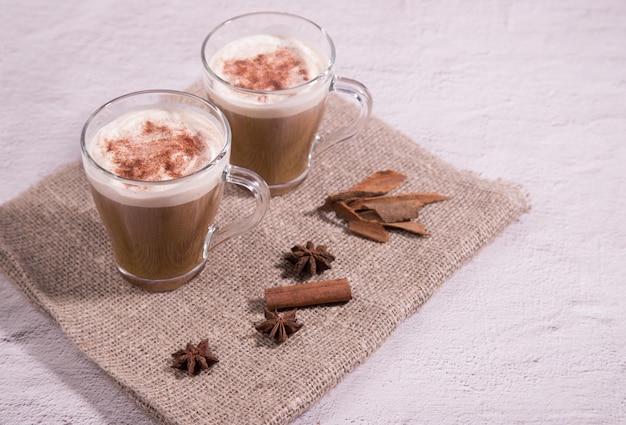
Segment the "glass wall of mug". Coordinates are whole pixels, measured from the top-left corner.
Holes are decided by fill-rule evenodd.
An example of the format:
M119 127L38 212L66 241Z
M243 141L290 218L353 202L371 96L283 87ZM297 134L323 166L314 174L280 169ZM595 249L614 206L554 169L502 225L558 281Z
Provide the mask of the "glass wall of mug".
M254 172L230 164L231 134L227 119L219 109L205 99L186 93L167 90L147 90L118 97L97 109L87 120L81 135L81 149L84 168L100 218L106 229L117 267L124 278L138 286L151 291L174 290L195 277L206 264L209 250L224 240L252 229L260 222L268 208L270 195L266 182ZM256 208L252 214L220 228L214 221L222 198L225 183L233 183L245 187L256 199Z
M202 47L203 79L207 97L227 115L233 134L232 163L256 171L267 181L273 195L289 192L305 179L314 157L332 146L357 134L364 126L371 111L371 96L364 84L335 75L335 48L332 40L324 29L305 18L285 13L259 12L236 17L217 26L205 39ZM325 112L328 95L334 92L343 94L356 102L360 111L355 119L322 138L320 134L320 125Z

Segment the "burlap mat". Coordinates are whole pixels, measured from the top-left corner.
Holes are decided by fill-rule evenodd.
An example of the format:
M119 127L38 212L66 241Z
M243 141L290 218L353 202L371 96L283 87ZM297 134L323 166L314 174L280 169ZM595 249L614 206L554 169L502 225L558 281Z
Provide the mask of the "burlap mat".
M363 133L320 158L305 183L289 195L271 199L271 210L257 230L219 245L210 255L209 265L196 280L171 293L150 293L134 288L118 275L80 164L71 163L17 198L0 207L0 266L36 305L51 315L82 351L112 376L134 399L165 422L180 424L284 424L305 410L379 347L401 322L415 312L451 274L528 208L524 194L515 184L484 180L470 173L456 170L374 117ZM422 208L421 220L433 236L424 238L393 231L390 242L381 244L348 234L339 222L315 211L328 193L347 188L374 171L391 168L407 174L409 178L396 192L437 191L454 199ZM337 258L332 269L314 280L348 277L355 297L345 305L301 309L297 315L305 327L279 347L261 338L252 325L263 318L263 288L294 283L293 278L285 277L282 256L292 245L310 240L327 245ZM172 353L190 341L197 342L206 337L220 361L210 372L186 378L169 367ZM230 190L222 211L234 211L246 205L245 196ZM343 106L331 103L328 123L341 122L347 112ZM235 213L222 213L221 220L230 220Z

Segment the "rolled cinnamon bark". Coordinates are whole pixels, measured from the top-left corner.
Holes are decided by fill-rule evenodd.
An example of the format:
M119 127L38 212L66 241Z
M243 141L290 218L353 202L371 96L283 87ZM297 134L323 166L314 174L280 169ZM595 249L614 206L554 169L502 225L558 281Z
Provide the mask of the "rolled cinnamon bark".
M351 289L347 278L338 279L269 288L264 289L267 309L272 310L336 303L349 301L352 298Z

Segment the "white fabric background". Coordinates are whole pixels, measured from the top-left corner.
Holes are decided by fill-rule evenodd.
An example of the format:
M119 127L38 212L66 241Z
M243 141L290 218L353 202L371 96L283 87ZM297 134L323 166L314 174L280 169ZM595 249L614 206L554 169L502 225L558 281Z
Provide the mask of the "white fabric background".
M306 16L327 28L337 45L339 74L363 81L373 92L376 115L454 165L490 177L520 182L528 192L533 208L448 281L418 313L402 324L384 346L293 424L409 424L498 423L553 424L626 423L626 199L626 2L621 0L485 1L444 0L318 1L307 3L288 1L94 1L0 0L0 204L11 199L63 164L79 158L78 141L83 122L98 105L126 92L150 88L184 89L200 77L200 44L209 29L223 20L242 13L266 9L287 11ZM84 357L49 318L37 311L4 275L0 273L0 423L150 424L156 422L132 402L97 366Z

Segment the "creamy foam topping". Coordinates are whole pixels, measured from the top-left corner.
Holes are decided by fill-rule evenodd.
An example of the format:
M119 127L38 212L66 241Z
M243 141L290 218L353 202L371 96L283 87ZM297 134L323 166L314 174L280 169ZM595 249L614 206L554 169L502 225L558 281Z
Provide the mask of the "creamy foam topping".
M271 91L289 89L303 84L313 79L323 72L326 65L322 57L317 51L296 39L269 35L253 35L236 40L224 46L211 58L210 65L211 69L224 80L238 87L260 91Z
M296 114L314 106L324 99L328 91L329 77L315 84L304 87L295 94L290 92L282 94L281 90L297 87L309 82L325 72L329 64L322 54L313 48L294 38L269 35L253 35L238 39L227 44L215 53L210 59L209 66L219 77L235 86L265 92L265 94L253 94L240 91L218 84L211 84L205 75L205 84L209 97L220 106L226 109L251 116L268 118Z
M205 118L187 111L175 110L150 109L129 113L120 117L99 130L92 141L90 148L90 155L102 167L115 174L128 179L146 181L159 181L175 179L192 174L212 160L220 152L220 136L214 125Z
M102 168L127 179L138 180L137 184L123 184L100 172L87 162L84 166L90 181L96 190L105 196L124 204L151 207L176 205L197 199L212 189L222 181L222 174L228 162L228 157L202 174L178 182L173 179L190 175L202 168L219 155L224 146L224 138L217 126L210 118L190 110L180 109L155 109L136 110L123 115L99 129L87 147L90 155ZM140 182L166 182L166 185L143 184Z

